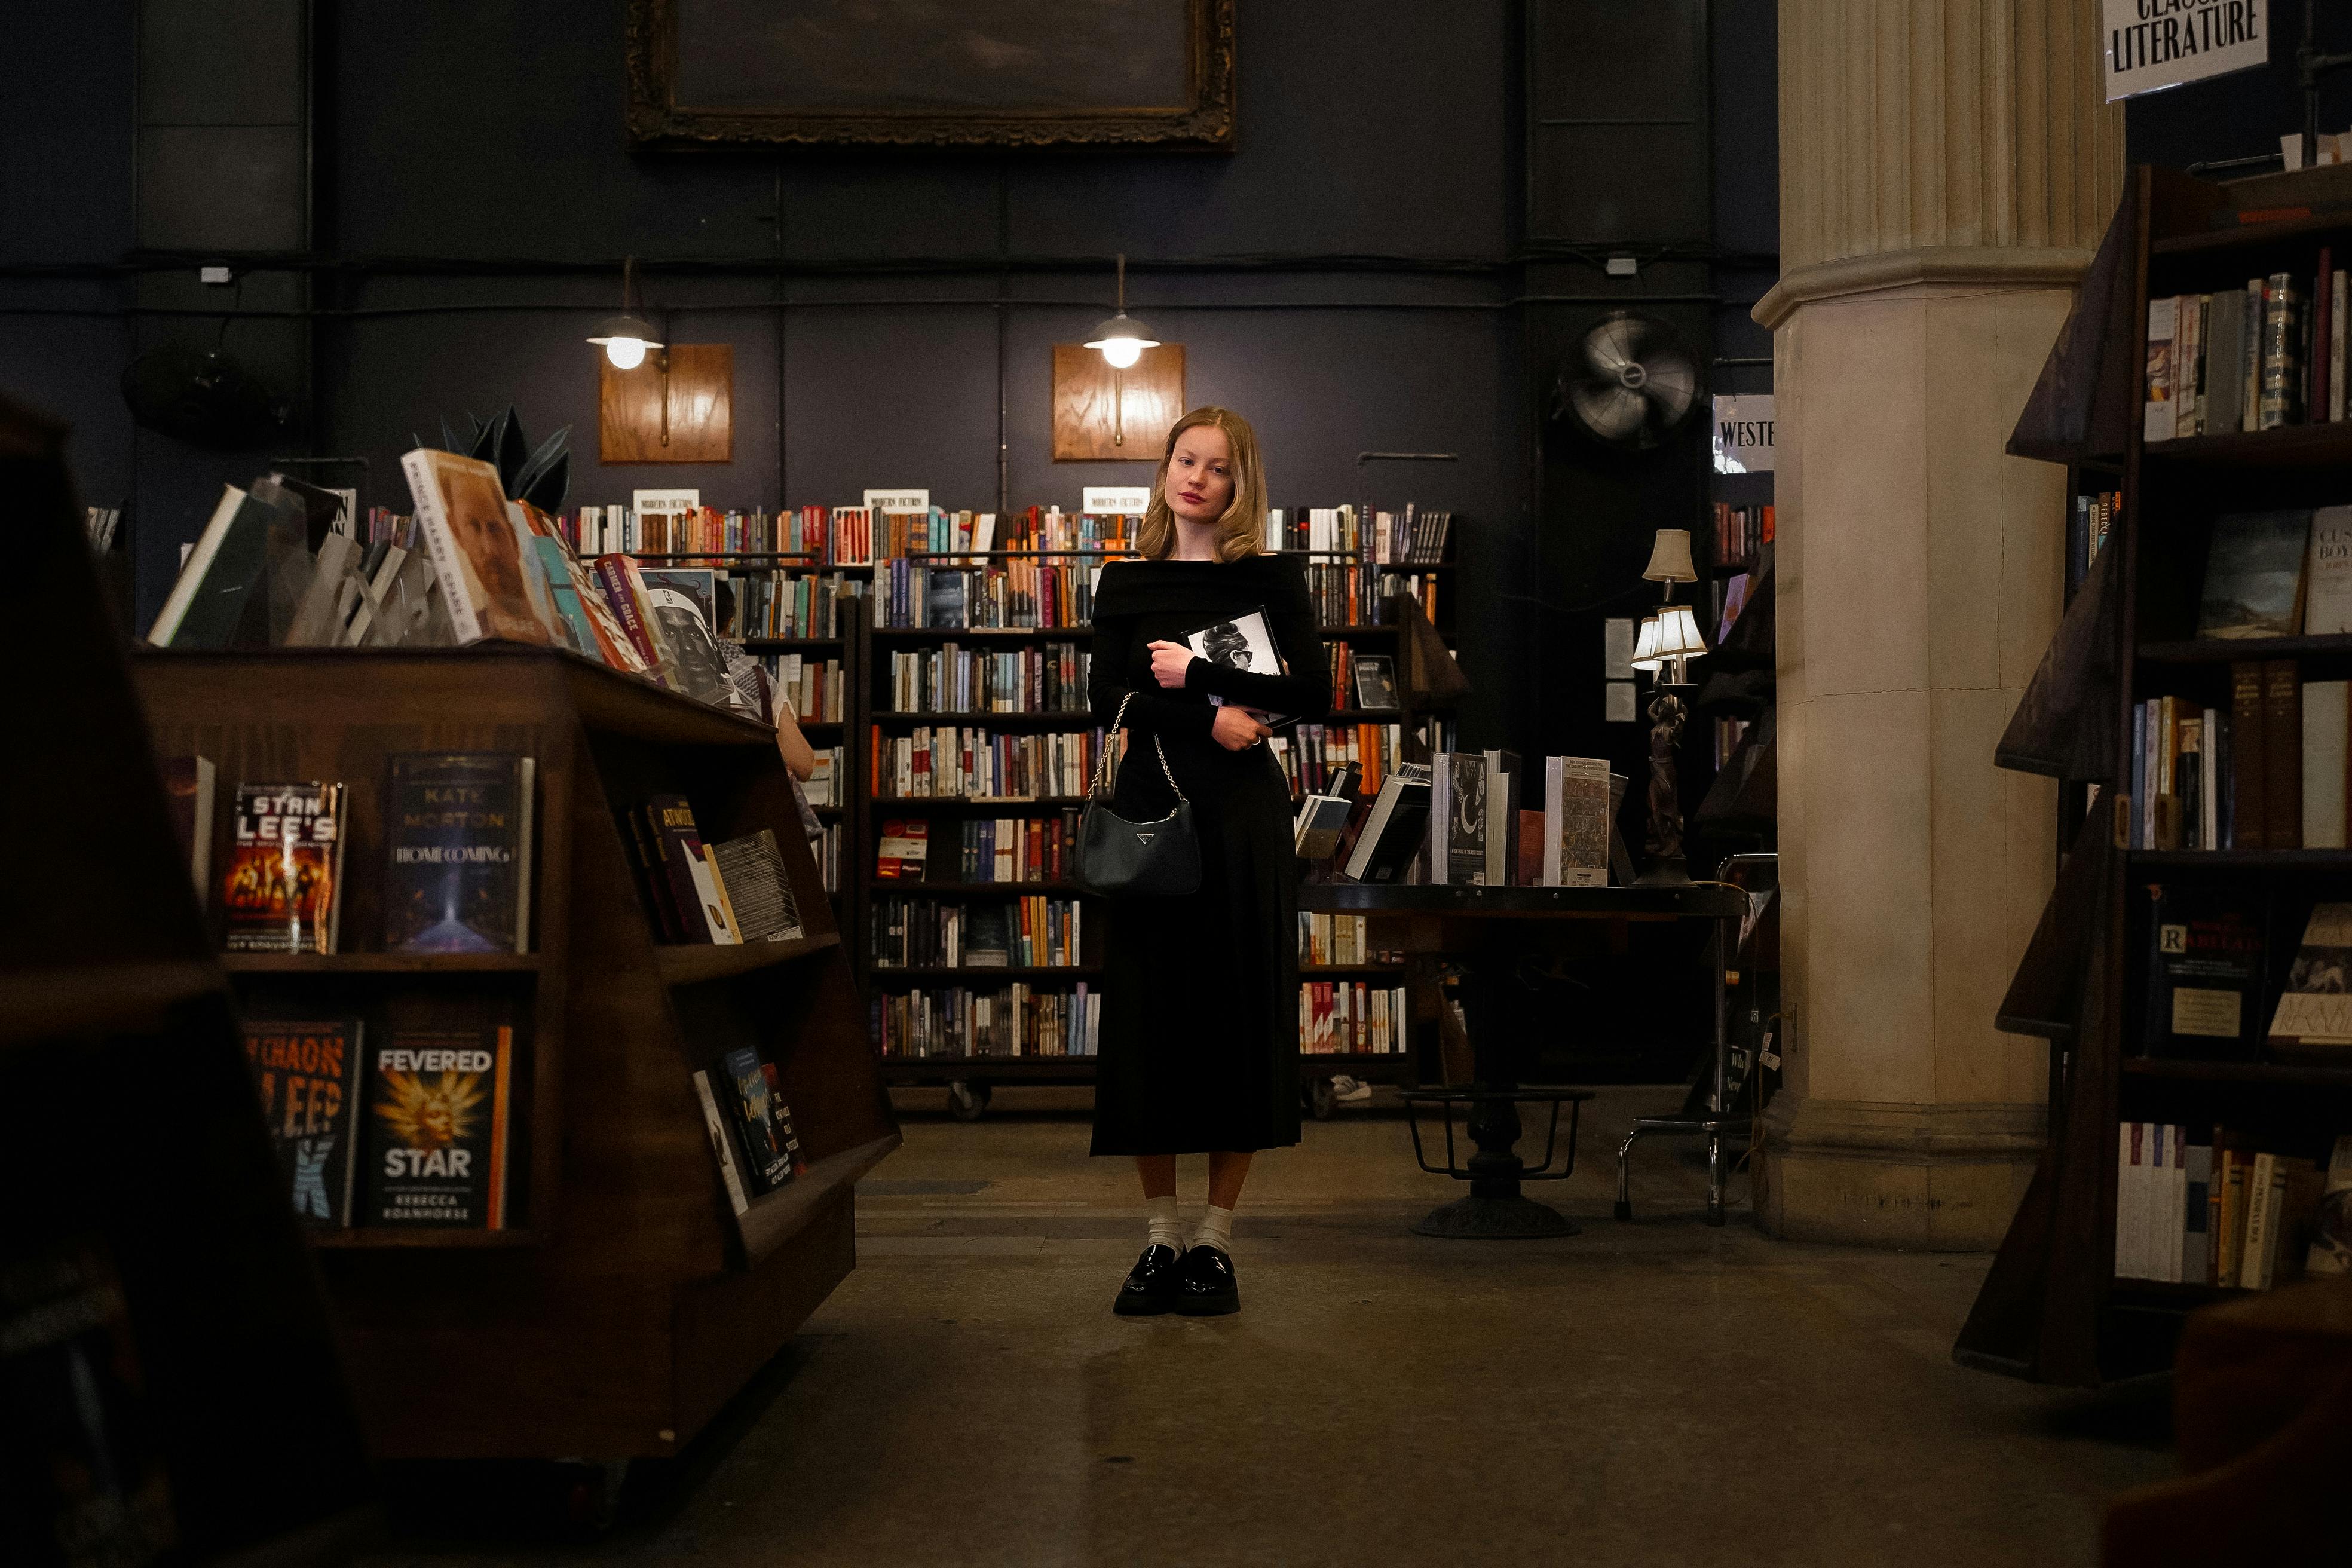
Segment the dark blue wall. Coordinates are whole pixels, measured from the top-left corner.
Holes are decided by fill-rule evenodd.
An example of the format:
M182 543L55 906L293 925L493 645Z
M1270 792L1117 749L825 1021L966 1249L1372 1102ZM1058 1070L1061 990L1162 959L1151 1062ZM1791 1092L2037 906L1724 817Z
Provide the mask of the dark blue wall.
M695 483L714 505L842 504L868 485L922 485L949 508L997 504L998 255L1021 262L1003 284L1010 502L1076 505L1082 484L1140 480L1144 464L1054 464L1047 441L1051 343L1074 341L1110 306L1112 252L1131 255L1130 309L1187 348L1189 400L1229 404L1257 423L1277 505L1418 501L1464 517L1464 661L1482 690L1465 717L1465 740L1540 746L1506 713L1507 672L1538 656L1513 620L1475 613L1494 594L1521 589L1533 440L1513 294L1521 184L1522 9L1517 4L1432 6L1411 0L1246 0L1239 6L1240 136L1236 153L635 153L623 135L622 5L507 0L448 8L359 0L321 14L316 83L320 247L348 258L541 262L503 277L381 264L320 281L319 342L315 454L365 457L367 502L405 508L396 460L412 437L514 403L532 434L573 427L575 502L623 501L636 485ZM118 263L131 246L132 32L114 7L45 7L33 23L0 140L0 263ZM587 324L617 302L620 259L648 263L643 293L678 340L735 345L735 461L704 468L604 468L593 460L596 371ZM133 430L114 388L127 352L128 281L37 279L0 275L0 313L28 306L98 311L82 317L0 314L0 385L72 421L79 477L93 499L120 500L171 445ZM1772 6L1717 6L1717 212L1728 249L1774 247ZM191 500L137 508L141 614L152 612L205 509ZM1717 353L1758 352L1744 306L1769 281L1769 268L1724 279ZM797 270L780 322L772 276L690 274L663 266L772 260L780 252ZM1359 468L1357 454L1382 448L1457 452L1455 463Z

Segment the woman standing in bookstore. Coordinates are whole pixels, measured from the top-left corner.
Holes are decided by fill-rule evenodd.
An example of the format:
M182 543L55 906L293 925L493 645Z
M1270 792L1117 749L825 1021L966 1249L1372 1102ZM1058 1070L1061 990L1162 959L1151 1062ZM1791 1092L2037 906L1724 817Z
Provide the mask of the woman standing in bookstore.
M1113 915L1108 946L1092 1153L1135 1156L1150 1217L1147 1247L1114 1301L1119 1315L1231 1313L1240 1304L1230 1251L1233 1215L1255 1150L1297 1143L1299 1133L1295 869L1288 787L1268 747L1265 715L1314 722L1328 712L1328 670L1301 562L1265 552L1266 487L1252 427L1236 414L1212 405L1189 412L1171 430L1138 541L1144 561L1115 563L1103 572L1094 604L1090 699L1098 723L1125 722L1134 765L1119 768L1114 809L1135 821L1162 816L1175 805L1154 741L1192 806L1202 866L1200 888L1189 896L1129 900ZM1285 666L1281 676L1247 672L1194 656L1187 636L1262 610ZM1176 1155L1210 1153L1208 1208L1188 1247L1178 1219Z

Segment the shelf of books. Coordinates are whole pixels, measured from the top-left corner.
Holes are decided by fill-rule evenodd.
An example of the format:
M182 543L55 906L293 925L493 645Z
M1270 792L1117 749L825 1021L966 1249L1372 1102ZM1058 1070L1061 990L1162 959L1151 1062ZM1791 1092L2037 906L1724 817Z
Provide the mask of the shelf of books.
M2352 851L2347 845L2347 733L2352 733L2352 426L2344 422L2344 279L2333 258L2352 254L2352 221L2275 220L2254 209L2294 205L2286 192L2245 190L2146 168L2136 171L2077 310L2013 438L2018 449L2070 462L2077 500L2067 547L2068 608L2001 747L2002 763L2088 787L2052 898L2001 1008L2001 1027L2050 1040L2053 1090L2049 1147L1955 1352L1966 1363L2051 1381L2088 1384L2166 1363L2182 1311L2232 1293L2352 1268Z
M487 640L470 647L149 648L133 664L155 749L176 792L184 845L243 1018L244 1043L294 1211L317 1250L373 1450L380 1458L646 1457L676 1454L853 1267L853 1185L898 1142L868 1047L856 981L770 725L565 650ZM577 1401L540 1373L551 1355L598 1365L599 1398Z

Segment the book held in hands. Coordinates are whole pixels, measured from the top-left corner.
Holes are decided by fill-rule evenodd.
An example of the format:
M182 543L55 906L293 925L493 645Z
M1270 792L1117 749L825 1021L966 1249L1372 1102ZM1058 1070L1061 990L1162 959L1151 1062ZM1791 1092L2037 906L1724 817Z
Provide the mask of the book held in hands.
M1195 655L1212 664L1248 673L1278 677L1286 671L1264 610L1255 609L1186 634L1185 642ZM1292 718L1253 709L1270 727L1278 728L1292 722ZM1215 705L1223 706L1225 699L1212 694L1209 700Z

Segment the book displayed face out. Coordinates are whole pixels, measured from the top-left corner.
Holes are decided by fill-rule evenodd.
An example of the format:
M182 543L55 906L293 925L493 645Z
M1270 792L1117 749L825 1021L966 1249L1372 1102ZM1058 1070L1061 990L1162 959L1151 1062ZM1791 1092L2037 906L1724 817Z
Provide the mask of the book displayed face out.
M1247 673L1279 677L1285 670L1266 616L1261 608L1186 633L1185 642L1194 655L1213 664ZM1265 722L1278 728L1291 721L1287 716L1265 714ZM1224 700L1212 695L1211 703L1222 706Z

